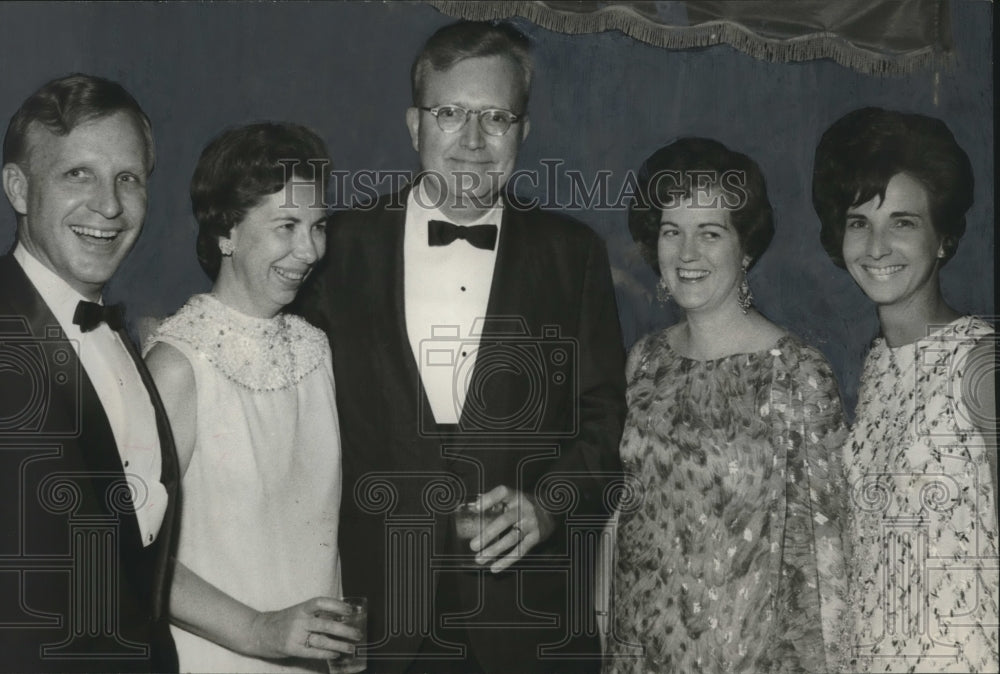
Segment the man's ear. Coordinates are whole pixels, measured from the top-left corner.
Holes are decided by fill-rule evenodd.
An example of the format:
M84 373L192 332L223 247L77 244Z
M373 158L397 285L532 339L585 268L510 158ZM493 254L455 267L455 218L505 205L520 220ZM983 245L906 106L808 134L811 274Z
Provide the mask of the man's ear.
M7 197L15 211L20 215L27 215L27 196L28 178L22 169L18 164L12 162L3 166L2 171L3 188Z
M410 134L413 147L415 151L419 152L419 138L420 116L420 110L415 107L409 107L406 112L406 124Z
M520 142L523 143L527 137L530 130L530 118L526 115L525 115L520 125Z

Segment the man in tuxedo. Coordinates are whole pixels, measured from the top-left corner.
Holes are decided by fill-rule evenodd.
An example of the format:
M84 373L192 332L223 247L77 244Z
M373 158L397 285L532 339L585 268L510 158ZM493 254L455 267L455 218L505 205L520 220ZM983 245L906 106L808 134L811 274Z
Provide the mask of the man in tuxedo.
M430 38L412 66L413 104L404 117L423 171L410 188L335 216L328 231L328 256L301 295L300 311L328 333L332 345L342 434L344 489L340 543L345 593L369 597L369 672L583 672L599 670L599 647L593 615L592 577L594 540L614 503L614 484L620 476L618 449L624 414L623 350L605 244L592 230L567 217L524 206L504 190L529 127L527 107L533 66L527 38L509 25L463 22L444 27ZM471 520L458 524L457 507L471 501Z
M16 214L16 244L0 261L0 498L4 515L0 527L0 669L12 671L177 671L176 656L164 609L177 482L176 454L164 411L147 372L125 330L121 308L102 304L102 289L137 240L145 216L147 180L155 162L150 120L122 85L97 77L75 74L48 82L23 103L11 120L3 144L3 188Z

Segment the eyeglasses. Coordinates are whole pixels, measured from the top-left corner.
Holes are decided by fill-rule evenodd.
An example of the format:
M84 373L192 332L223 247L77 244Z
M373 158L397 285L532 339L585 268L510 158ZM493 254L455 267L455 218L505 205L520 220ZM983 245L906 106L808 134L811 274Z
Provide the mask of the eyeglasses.
M520 116L506 110L498 109L469 110L457 105L443 105L434 107L420 107L419 109L428 112L435 117L439 128L446 133L455 133L462 129L468 121L471 115L476 115L481 129L485 134L493 136L502 136L508 131L511 125L520 121Z

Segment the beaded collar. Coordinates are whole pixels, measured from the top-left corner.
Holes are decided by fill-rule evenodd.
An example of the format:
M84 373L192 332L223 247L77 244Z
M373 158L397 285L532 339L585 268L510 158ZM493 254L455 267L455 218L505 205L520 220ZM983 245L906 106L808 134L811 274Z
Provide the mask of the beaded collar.
M226 377L237 384L254 391L274 391L291 388L322 364L329 347L324 333L296 315L280 314L272 318L259 318L246 315L228 306L209 293L194 296L175 314L162 323L152 341L161 341L165 337L184 342L194 349Z

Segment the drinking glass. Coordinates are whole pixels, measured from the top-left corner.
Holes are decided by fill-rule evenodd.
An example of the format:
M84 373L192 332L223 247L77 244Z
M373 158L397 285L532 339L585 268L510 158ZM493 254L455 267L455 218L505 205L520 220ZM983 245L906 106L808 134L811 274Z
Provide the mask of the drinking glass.
M367 641L368 606L366 597L342 597L339 599L350 607L350 612L346 615L337 615L331 616L336 620L355 628L361 633L360 639L353 654L341 654L339 657L327 660L330 674L356 674L367 670L367 653L362 645Z

